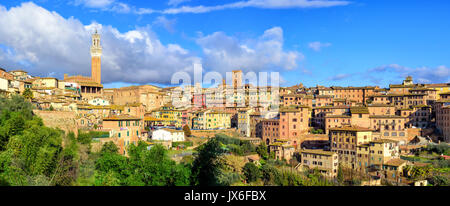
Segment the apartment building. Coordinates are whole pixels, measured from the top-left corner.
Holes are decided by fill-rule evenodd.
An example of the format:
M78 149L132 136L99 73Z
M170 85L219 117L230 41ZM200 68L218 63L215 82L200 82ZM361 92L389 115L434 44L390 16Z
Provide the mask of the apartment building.
M328 151L320 150L308 150L304 149L299 151L301 158L301 166L308 169L318 169L320 173L326 177L332 178L336 178L337 176L338 169L339 163L339 158L337 153Z
M283 105L284 107L288 107L293 105L298 106L302 105L303 106L307 106L312 107L313 105L313 103L314 97L310 95L300 94L289 94L282 97L283 99Z
M350 126L348 127L334 128L330 129L329 136L331 151L337 153L339 157L339 163L344 167L353 169L357 169L357 152L358 146L369 143L372 139L372 130L367 128L363 128L354 126Z
M369 156L369 167L370 167L377 170L381 170L383 169L383 165L390 160L395 158L399 158L399 142L394 140L388 139L380 139L378 140L373 140L369 142L370 155Z
M435 106L436 116L436 127L441 134L442 136L442 140L448 143L450 142L450 99L442 99L437 101Z
M176 110L174 106L170 104L165 105L159 109L155 110L150 113L152 117L159 120L161 124L160 126L170 126L179 128L182 127L183 122L182 115L182 110L177 109Z
M280 120L278 119L263 119L259 122L261 122L262 128L262 140L266 142L267 146L268 145L275 142L278 139L280 139Z
M310 107L306 106L291 106L289 107L283 107L279 109L280 115L280 138L285 139L293 140L294 145L298 144L296 139L301 135L308 132L310 123L311 115L312 112Z
M238 130L240 134L246 137L250 137L251 133L250 120L250 114L254 112L254 110L250 108L244 108L246 109L241 109L237 112L238 120Z
M195 129L209 130L212 129L224 129L231 128L231 115L233 115L229 112L216 110L201 110L194 112L194 113L192 121L193 123L192 128Z
M431 126L432 112L432 107L427 105L417 105L419 106L414 106L407 108L400 109L397 111L397 115L401 116L406 118L406 122L405 125L410 128L412 127L421 128L426 128L430 126Z
M146 107L146 111L149 112L155 109L161 108L164 104L164 93L160 92L158 87L150 85L144 85L142 86L134 86L118 88L113 90L111 98L111 103L114 104L121 105L141 103Z
M103 126L102 124L103 129L109 130L110 135L110 139L117 145L119 149L119 153L124 155L128 155L127 148L131 143L137 145L137 143L141 138L141 134L143 127L143 123L141 118L134 117L126 115L117 115L119 116L114 116L103 118Z

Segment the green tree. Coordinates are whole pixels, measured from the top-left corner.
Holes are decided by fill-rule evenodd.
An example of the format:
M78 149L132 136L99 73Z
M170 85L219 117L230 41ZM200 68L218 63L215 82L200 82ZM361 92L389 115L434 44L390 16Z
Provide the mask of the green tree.
M259 156L265 160L267 160L269 155L268 154L268 149L266 144L264 143L266 142L262 142L256 149L256 153L257 152Z
M340 185L341 184L344 182L344 174L342 166L339 164L338 169L337 179Z
M11 185L72 185L76 180L78 168L77 162L79 157L78 152L78 144L72 132L66 137L61 130L45 127L42 120L38 116L33 116L31 104L21 96L16 95L10 99L0 98L0 137L0 178L2 184ZM62 147L63 136L65 143L65 148Z
M12 112L5 110L0 114L0 151L6 150L6 146L10 138L10 137L21 134L25 128L26 124L25 126L26 119L22 113L20 112Z
M194 160L192 168L192 184L194 185L209 186L213 186L220 185L218 179L218 175L220 174L220 170L222 166L220 161L217 160L224 152L221 147L219 142L216 138L212 138L206 143L202 145L198 148L198 157Z
M261 172L258 167L254 164L250 162L249 162L244 165L243 170L244 176L246 177L246 181L250 183L251 182L257 181L260 177L261 176Z
M118 153L119 149L114 142L110 141L106 143L102 146L100 153Z
M6 111L13 112L17 112L21 113L24 117L25 119L29 120L33 118L33 113L32 111L33 107L31 103L27 101L25 101L24 97L20 95L13 95L10 99L8 98L0 97L0 114Z
M271 186L279 184L280 180L280 175L277 169L271 165L270 164L266 164L262 166L262 178L264 182L264 185L271 185Z
M96 162L96 185L118 185L141 186L185 186L190 184L189 179L191 175L189 166L184 164L178 164L169 158L167 151L163 146L158 144L154 146L149 150L144 142L139 142L137 145L131 144L128 149L128 158L117 153L115 148L110 144L105 144L102 149L100 158Z
M10 185L45 185L50 184L54 185L56 181L54 177L58 175L61 170L57 169L60 168L59 161L64 157L62 153L63 149L61 145L62 141L60 131L38 125L31 125L31 127L24 130L23 133L10 137L5 151L0 153L0 174Z
M109 171L107 172L100 172L95 174L95 186L121 186L119 176L115 171Z
M33 99L33 94L31 90L32 89L27 88L23 91L22 95L24 98L29 100Z
M191 131L188 125L184 125L186 126L183 126L183 130L185 135L185 137L190 137L191 135Z
M430 183L435 186L450 186L450 182L448 178L444 176L437 175L432 177L429 180Z

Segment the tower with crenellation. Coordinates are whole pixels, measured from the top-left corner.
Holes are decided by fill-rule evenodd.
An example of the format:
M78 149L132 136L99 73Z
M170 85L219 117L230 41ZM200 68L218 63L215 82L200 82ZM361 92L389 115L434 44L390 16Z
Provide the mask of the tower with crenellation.
M100 42L100 36L97 31L92 35L92 43L90 51L91 53L91 77L96 83L101 84L101 62L102 48Z
M61 82L70 83L77 83L81 92L83 100L89 100L93 98L100 97L103 93L103 86L101 83L101 62L102 48L100 42L100 36L96 30L94 34L92 34L92 42L90 50L91 56L91 76L83 76L79 75L73 76L68 76L68 74L64 74L64 80Z

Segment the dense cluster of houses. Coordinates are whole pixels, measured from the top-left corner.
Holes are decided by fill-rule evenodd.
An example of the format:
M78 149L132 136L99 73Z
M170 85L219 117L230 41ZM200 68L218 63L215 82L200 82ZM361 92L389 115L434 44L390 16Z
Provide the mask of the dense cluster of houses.
M450 142L450 83L430 84L416 84L409 75L401 84L391 84L388 89L376 86L356 87L331 87L319 86L306 88L301 84L289 87L259 86L244 83L243 72L239 70L232 71L232 80L230 85L224 81L215 87L203 88L199 84L163 88L150 85L134 86L111 89L103 88L101 81L101 71L100 58L101 54L100 37L97 33L93 35L93 43L91 48L92 62L92 77L64 75L64 79L49 77L34 77L22 70L7 71L0 68L0 95L7 96L28 93L29 99L38 110L61 111L74 113L76 117L74 128L109 131L107 140L115 142L120 147L120 152L126 155L126 147L140 140L146 141L151 146L149 139L174 142L185 141L181 128L187 125L191 130L218 130L234 128L242 137L257 138L266 143L276 158L290 160L297 154L300 160L299 168L319 168L326 176L336 177L338 163L354 170L367 173L375 171L388 177L401 178L401 169L408 163L398 157L402 147L407 147L411 140L419 136L426 136L429 140ZM308 144L316 140L327 143L312 147Z

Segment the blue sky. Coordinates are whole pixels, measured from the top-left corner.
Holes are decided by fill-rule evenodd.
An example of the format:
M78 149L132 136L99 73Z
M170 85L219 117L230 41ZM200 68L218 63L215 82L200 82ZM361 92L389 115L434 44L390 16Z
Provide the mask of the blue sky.
M90 33L93 28L101 28L104 57L102 61L103 82L109 87L154 83L160 85L169 85L171 74L177 71L192 72L192 62L202 62L205 71L216 71L220 73L237 69L247 71L279 71L283 78L282 85L287 86L302 83L307 86L324 85L356 86L375 85L386 87L390 83L400 83L405 76L412 75L418 82L427 83L450 82L450 68L450 2L446 0L365 0L336 1L318 0L227 0L214 1L206 0L163 0L159 1L113 0L73 0L69 1L53 0L38 0L34 1L12 1L0 2L0 33L0 66L9 70L20 68L28 70L35 75L62 77L63 73L89 75L90 68L89 55ZM5 28L20 27L12 32ZM38 25L30 25L30 21L36 21Z

